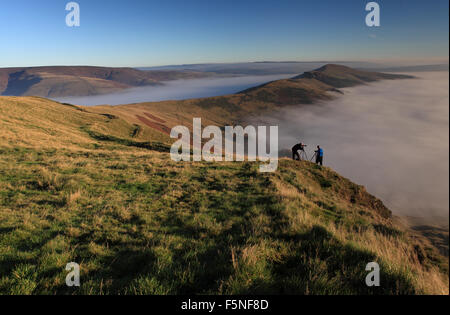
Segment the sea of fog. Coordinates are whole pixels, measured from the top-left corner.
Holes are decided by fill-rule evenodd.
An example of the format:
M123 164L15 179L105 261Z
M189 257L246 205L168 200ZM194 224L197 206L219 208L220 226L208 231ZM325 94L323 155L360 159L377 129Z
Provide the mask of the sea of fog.
M385 81L342 90L346 93L335 100L309 106L298 106L286 107L269 117L258 117L253 120L253 124L279 125L279 149L290 149L292 145L301 141L309 145L307 149L310 156L318 143L325 151L325 164L359 184L364 185L370 192L383 200L396 214L431 218L444 218L448 224L449 208L449 73L445 72L409 73L418 79L389 81Z
M113 105L170 100L180 100L194 98L199 98L217 96L231 94L275 80L283 79L292 77L292 74L277 74L275 75L242 76L219 78L190 79L188 80L178 80L163 82L163 85L132 88L116 93L92 96L52 98L56 101L79 105L91 106L98 105Z

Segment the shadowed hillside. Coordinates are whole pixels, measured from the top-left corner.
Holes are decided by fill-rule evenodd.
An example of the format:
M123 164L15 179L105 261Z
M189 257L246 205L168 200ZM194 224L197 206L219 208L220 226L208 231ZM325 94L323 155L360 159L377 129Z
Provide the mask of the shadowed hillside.
M0 97L0 293L7 294L237 294L252 293L275 294L420 294L427 293L448 294L448 262L427 241L412 234L408 229L393 222L388 209L375 197L368 194L364 188L349 181L328 168L282 159L277 172L269 174L258 173L258 163L177 163L170 160L167 142L155 138L159 134L144 125L139 127L113 114L87 108L65 105L40 98ZM72 260L81 264L81 286L78 290L65 286L65 265ZM381 268L381 287L368 288L365 284L366 263L377 261ZM147 119L161 123L167 118L148 115Z

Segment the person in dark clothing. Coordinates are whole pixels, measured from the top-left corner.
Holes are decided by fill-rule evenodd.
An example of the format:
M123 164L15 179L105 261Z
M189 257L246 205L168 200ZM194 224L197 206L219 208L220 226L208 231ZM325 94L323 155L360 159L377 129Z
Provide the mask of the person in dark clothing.
M316 164L318 164L322 166L323 166L323 162L324 152L322 148L318 145L317 148L316 152L315 150L316 156Z
M301 160L301 158L298 152L299 151L303 151L304 153L304 148L308 145L306 145L301 142L298 144L297 144L293 147L292 148L292 159L295 160Z

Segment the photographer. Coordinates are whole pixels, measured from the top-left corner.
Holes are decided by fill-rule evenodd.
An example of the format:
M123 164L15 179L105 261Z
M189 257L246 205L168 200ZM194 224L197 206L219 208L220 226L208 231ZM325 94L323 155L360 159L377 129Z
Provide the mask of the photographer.
M318 164L322 166L323 166L323 162L324 152L322 148L318 145L317 148L316 152L315 150L316 156L316 164Z
M307 145L300 142L300 143L295 145L292 149L292 159L300 161L301 159L300 155L299 155L298 151L302 151L305 152L304 149Z

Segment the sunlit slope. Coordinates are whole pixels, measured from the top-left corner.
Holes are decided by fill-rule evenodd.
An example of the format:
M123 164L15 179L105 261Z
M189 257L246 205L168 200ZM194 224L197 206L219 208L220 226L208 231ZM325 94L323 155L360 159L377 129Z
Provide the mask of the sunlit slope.
M95 138L89 137L89 133L93 135L101 135L105 133L109 136L137 141L153 141L168 140L163 136L151 130L144 132L145 127L133 125L120 118L113 115L101 112L91 113L88 109L60 103L37 97L0 97L0 117L1 121L0 130L0 139L2 139L2 145L13 147L20 145L42 148L72 147L77 148L92 148L96 143Z
M165 145L148 139L134 138L135 126L114 116L87 112L81 109L38 98L0 98L0 294L174 294L178 293L357 294L387 294L448 293L448 262L428 243L392 221L389 210L362 187L351 182L331 170L308 163L280 160L278 171L270 174L260 174L256 163L178 163L171 161ZM78 290L65 286L66 264L73 261L81 264L81 286ZM369 288L365 286L366 263L377 261L381 267L381 287Z

